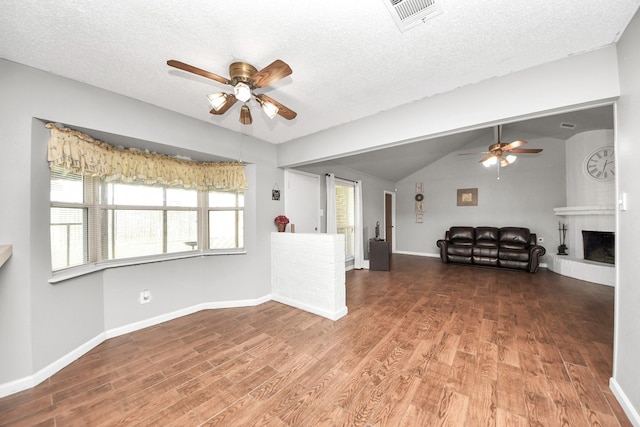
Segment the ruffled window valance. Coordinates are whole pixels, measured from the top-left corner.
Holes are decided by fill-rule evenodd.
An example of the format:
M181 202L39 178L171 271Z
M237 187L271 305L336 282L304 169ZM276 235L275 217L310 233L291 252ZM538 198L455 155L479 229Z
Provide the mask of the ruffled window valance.
M49 122L46 126L51 133L48 145L48 160L51 166L58 166L74 173L104 178L108 181L131 182L139 182L147 184L160 184L180 186L202 190L243 190L248 188L243 162L197 162L134 149L121 149L95 139L81 132L66 128L61 129Z

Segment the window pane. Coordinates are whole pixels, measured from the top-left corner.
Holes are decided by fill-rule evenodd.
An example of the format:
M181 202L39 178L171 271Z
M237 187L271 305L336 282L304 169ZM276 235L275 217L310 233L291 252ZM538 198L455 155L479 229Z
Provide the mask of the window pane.
M336 185L336 214L337 234L345 234L345 252L347 257L354 257L355 226L354 203L354 190L353 186L344 186Z
M103 224L107 223L107 233L103 250L103 259L116 259L186 251L197 249L197 211L156 211L134 210L104 210L103 215Z
M166 206L183 207L197 207L197 191L193 189L169 188L166 191Z
M101 187L102 192L101 197L102 203L114 205L153 206L163 206L164 202L163 188L155 186L114 183L104 183Z
M103 223L107 223L106 247L103 248L103 259L115 259L158 254L163 253L163 211L107 210L103 213L107 216Z
M83 195L83 179L82 175L70 173L65 173L62 168L54 167L51 170L50 193L50 200L54 202L79 203L83 203L84 196Z
M198 227L196 211L167 211L167 253L180 252L198 249L197 243Z
M230 211L209 211L209 247L212 249L219 249L240 248L244 246L243 239L243 217L242 212ZM236 228L236 216L238 214L238 225Z
M86 244L86 210L83 208L50 208L51 223L50 227L51 249L51 258L52 270L57 270L73 266L80 265L86 262L85 252Z
M242 207L243 205L243 197L242 193L230 192L219 192L213 191L209 193L209 207L213 208L236 207L236 202L237 196L240 196L240 199L242 199Z

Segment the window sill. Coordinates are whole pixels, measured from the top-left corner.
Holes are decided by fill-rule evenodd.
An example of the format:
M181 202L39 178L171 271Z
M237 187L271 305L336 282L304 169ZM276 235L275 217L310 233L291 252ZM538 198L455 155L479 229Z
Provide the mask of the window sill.
M133 258L103 262L88 264L69 268L52 273L52 277L47 281L51 284L55 284L77 277L112 268L146 264L174 260L193 258L198 258L208 256L233 255L242 255L247 253L244 249L237 249L239 250L195 252L171 254L160 256Z

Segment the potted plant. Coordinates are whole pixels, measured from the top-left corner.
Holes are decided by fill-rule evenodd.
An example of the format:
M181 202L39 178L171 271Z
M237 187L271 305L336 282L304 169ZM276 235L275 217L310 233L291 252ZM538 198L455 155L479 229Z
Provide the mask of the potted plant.
M286 216L282 215L278 215L274 220L278 228L278 232L284 232L286 228L286 226L289 222L289 220Z

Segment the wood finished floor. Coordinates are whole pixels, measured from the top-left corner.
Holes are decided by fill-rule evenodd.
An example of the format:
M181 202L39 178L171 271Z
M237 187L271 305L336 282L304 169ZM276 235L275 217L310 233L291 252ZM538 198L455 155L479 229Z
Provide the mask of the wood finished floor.
M119 425L208 426L323 426L631 426L608 387L612 369L613 288L567 278L542 269L536 274L440 264L439 259L393 255L392 272L356 271L347 272L347 316L335 322L274 302L248 308L208 310L108 340L37 387L0 399L0 425L83 426Z

